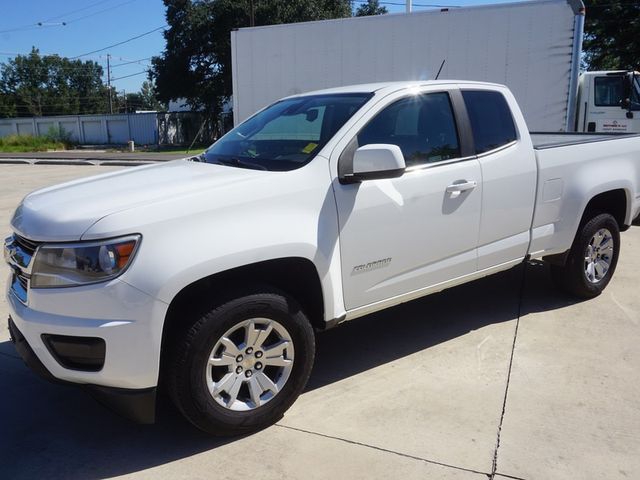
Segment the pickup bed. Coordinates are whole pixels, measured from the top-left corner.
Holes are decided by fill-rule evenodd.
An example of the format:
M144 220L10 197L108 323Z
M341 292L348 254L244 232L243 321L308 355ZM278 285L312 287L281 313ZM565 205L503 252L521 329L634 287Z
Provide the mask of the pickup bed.
M28 365L50 379L84 385L124 414L146 423L155 420L155 394L160 383L183 413L195 426L215 434L237 434L261 428L280 418L304 388L314 362L314 333L351 319L510 268L530 258L548 260L555 283L570 294L588 298L602 293L614 273L620 249L620 232L628 228L640 211L640 137L529 133L514 97L505 86L472 82L430 81L358 85L288 97L262 110L220 139L199 157L101 175L33 192L20 203L12 219L13 234L5 240L4 255L12 270L7 289L12 339Z

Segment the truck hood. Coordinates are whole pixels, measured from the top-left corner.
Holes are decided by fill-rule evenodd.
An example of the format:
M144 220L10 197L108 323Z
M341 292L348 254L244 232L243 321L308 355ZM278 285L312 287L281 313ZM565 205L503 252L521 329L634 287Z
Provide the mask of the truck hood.
M11 224L16 233L34 241L78 241L90 227L101 219L115 213L171 198L177 198L206 190L268 178L271 172L229 167L181 160L161 164L128 168L119 171L73 181L35 191L25 197L14 213Z

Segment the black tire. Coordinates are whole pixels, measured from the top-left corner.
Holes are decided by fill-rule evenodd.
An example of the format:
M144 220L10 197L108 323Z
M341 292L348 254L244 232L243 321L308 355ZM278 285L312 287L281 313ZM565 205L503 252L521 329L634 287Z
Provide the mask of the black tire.
M620 231L617 221L612 215L605 213L594 214L588 221L582 223L577 234L564 266L552 265L551 269L552 277L556 285L568 293L576 297L588 299L600 295L610 281L615 271L620 251ZM610 267L604 276L596 282L592 282L587 278L585 260L589 244L600 229L606 229L611 233L613 244L613 252L610 258Z
M175 342L168 360L166 382L168 392L177 407L190 422L200 429L214 435L225 436L245 434L264 428L278 421L299 396L306 384L313 366L315 351L314 333L309 321L296 301L282 292L267 287L244 290L228 296L215 308L198 318L181 339ZM207 388L207 361L213 348L226 332L245 321L254 318L263 318L275 321L285 328L293 343L295 354L289 376L280 390L265 404L248 411L232 411L217 402Z

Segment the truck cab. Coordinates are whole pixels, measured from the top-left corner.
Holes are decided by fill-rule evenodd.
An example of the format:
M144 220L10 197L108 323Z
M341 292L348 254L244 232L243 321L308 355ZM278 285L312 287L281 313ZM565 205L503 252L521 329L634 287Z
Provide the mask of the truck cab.
M622 71L602 71L586 72L582 74L579 81L578 102L578 112L575 131L580 132L620 133L640 133L640 74L636 72Z

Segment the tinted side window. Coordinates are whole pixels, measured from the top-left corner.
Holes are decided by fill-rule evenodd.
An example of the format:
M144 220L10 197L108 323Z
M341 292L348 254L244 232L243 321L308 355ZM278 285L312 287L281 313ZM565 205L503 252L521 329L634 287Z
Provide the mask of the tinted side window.
M609 77L597 77L594 79L595 83L595 105L598 106L611 107L609 106L619 107L621 104L623 93L623 82L624 80L622 76L613 76Z
M500 92L490 91L479 91L463 90L462 94L470 120L474 139L476 153L480 154L500 147L516 140L516 130L510 110L505 98Z
M460 157L460 150L457 130L448 93L431 93L433 94L418 95L400 100L390 105L383 110L362 129L357 138L359 146L377 143L398 145L401 149L408 167L424 163L441 161Z

